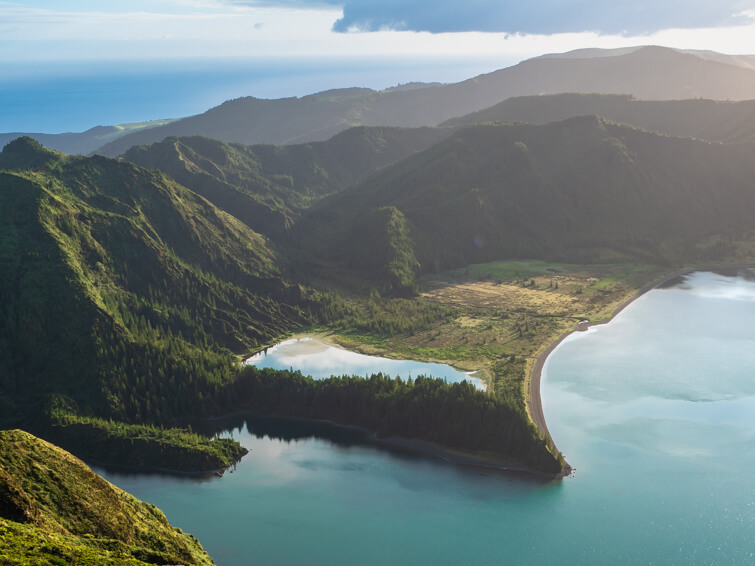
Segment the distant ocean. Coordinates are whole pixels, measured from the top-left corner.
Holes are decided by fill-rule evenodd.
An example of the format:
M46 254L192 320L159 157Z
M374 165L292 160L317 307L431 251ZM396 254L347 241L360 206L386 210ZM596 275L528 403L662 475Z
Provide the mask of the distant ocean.
M213 60L100 63L24 63L0 62L0 132L26 132L53 133L85 131L91 127L181 117L200 113L227 100L244 96L271 98L305 95L334 88L367 87L378 90L415 81L452 83L509 66L517 62L502 58L497 60L430 58L423 59L343 58L339 59Z

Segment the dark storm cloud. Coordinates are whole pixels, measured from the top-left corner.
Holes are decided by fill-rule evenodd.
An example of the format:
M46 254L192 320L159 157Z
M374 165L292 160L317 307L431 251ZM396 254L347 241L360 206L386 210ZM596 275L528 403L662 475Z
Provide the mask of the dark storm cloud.
M291 6L343 6L344 15L333 25L336 31L377 31L383 29L398 29L430 32L434 33L472 31L545 34L592 31L607 34L644 34L670 28L692 28L717 27L747 23L752 20L742 13L747 10L755 10L755 0L651 0L633 1L579 0L575 1L541 0L498 1L484 0L445 1L441 0L314 0L236 0L236 4Z
M633 2L622 0L611 2L603 0L595 1L563 2L551 0L509 2L498 2L487 0L470 0L453 2L389 0L349 0L344 6L344 17L335 24L336 31L344 31L355 28L372 31L387 27L419 31L440 32L475 31L546 34L591 31L605 33L643 34L670 28L687 28L716 27L748 22L749 18L741 16L742 12L755 6L755 2L695 0L688 1L668 0Z

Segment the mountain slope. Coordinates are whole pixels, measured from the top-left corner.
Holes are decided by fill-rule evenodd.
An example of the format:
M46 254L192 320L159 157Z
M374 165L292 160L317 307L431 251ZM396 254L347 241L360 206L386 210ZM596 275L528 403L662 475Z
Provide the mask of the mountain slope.
M195 538L170 525L162 512L152 505L142 502L111 484L93 472L82 462L63 450L20 430L7 430L0 433L0 562L7 564L185 564L208 565L214 563Z
M447 137L453 131L430 128L374 128L356 127L343 132L324 142L286 146L228 144L202 137L171 138L149 146L135 146L124 154L124 159L144 167L158 169L209 200L221 209L231 214L255 230L268 236L279 236L289 229L301 212L322 196L348 187L386 165L419 151Z
M734 142L755 140L755 101L730 102L698 99L666 101L650 100L640 100L628 95L566 93L562 94L511 98L489 108L445 122L441 126L456 127L477 123L511 121L541 124L577 116L596 115L614 122L629 124L633 127L680 137L693 137L710 141Z
M0 399L4 423L24 417L43 418L52 404L66 406L71 412L138 423L162 423L212 410L212 395L235 374L236 359L231 352L241 353L323 315L322 296L286 280L279 266L283 263L266 239L189 190L158 173L104 158L71 158L45 149L26 137L8 144L0 155L0 352Z
M293 230L308 255L336 262L358 257L386 282L392 277L378 239L361 237L369 231L375 211L394 209L404 220L403 255L412 254L421 265L416 271L429 271L504 258L540 258L584 262L630 258L656 262L699 260L727 248L729 239L752 237L755 208L755 146L748 144L723 145L657 135L587 116L544 125L487 125L464 128L445 141L390 168L357 187L331 197L318 204ZM718 243L716 248L702 246L709 238Z
M268 241L199 196L162 175L122 161L64 156L23 138L10 143L0 155L0 223L4 247L0 253L0 342L6 355L0 362L0 397L4 403L1 428L12 418L30 425L33 430L93 462L200 471L226 466L246 452L230 439L205 440L203 446L189 430L164 429L158 426L243 410L302 418L327 418L346 425L358 424L465 448L465 437L457 432L484 423L474 404L495 405L488 449L534 468L556 473L563 464L514 401L473 394L473 386L454 387L430 382L421 405L454 406L460 422L451 421L443 434L423 415L440 414L435 410L418 409L420 417L400 420L400 412L389 412L381 385L367 397L358 391L363 378L338 378L321 386L297 373L241 368L233 355L306 323L325 323L342 318L346 309L338 298L289 282L276 265L283 261ZM411 289L416 264L406 218L394 207L372 211L362 234L389 251L373 257L385 263L393 277L388 283L398 290ZM425 390L421 379L403 393L413 397ZM381 401L370 416L357 403L370 405L370 397ZM361 271L362 282L369 279L369 271ZM369 381L380 385L381 375Z
M199 135L230 142L288 144L327 139L338 132L356 125L406 126L410 127L433 126L443 121L488 107L515 96L569 92L588 92L630 94L643 99L684 99L700 97L721 100L755 100L755 70L661 47L644 47L617 55L586 57L552 57L531 59L510 67L458 83L421 89L377 92L367 89L347 89L328 91L300 98L261 100L250 97L229 101L200 115L181 119L164 126L127 135L100 148L98 154L117 156L132 146L160 141L166 137Z

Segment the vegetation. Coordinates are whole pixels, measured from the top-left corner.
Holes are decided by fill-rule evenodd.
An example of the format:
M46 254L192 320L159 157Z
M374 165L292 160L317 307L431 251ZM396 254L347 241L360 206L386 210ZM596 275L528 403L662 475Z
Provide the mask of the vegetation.
M755 141L755 100L746 100L738 102L697 98L678 100L640 100L630 95L606 94L563 93L559 94L516 97L505 100L489 108L445 122L441 126L456 127L478 123L505 122L524 122L532 124L544 124L578 116L594 115L618 123L628 124L635 128L681 137L691 137L709 141L734 142Z
M452 137L383 171L363 183L318 202L293 229L293 238L308 256L343 265L350 262L388 287L394 274L386 266L390 238L361 238L362 233L373 228L376 210L395 210L402 220L401 256L416 258L415 274L438 272L506 258L537 259L554 262L583 263L641 262L669 266L717 260L723 256L747 256L741 243L753 240L751 218L755 210L755 198L750 181L755 173L751 144L718 144L661 136L606 122L594 117L581 117L543 126L521 125L478 125L459 130Z
M363 353L447 363L467 371L477 370L477 376L486 380L488 393L515 407L529 410L529 377L540 354L563 333L570 331L582 320L598 321L608 318L617 306L631 297L643 286L667 273L667 267L640 264L580 265L544 262L537 260L511 260L471 265L462 269L423 276L419 279L420 295L410 301L402 299L373 299L349 306L352 312L358 312L364 321L359 332L339 331L336 340L345 346ZM428 321L423 326L411 327L404 332L386 333L384 328L398 328L401 322L411 318Z
M372 336L382 339L390 337L412 335L420 331L430 330L440 322L446 320L458 314L458 309L435 302L425 301L416 297L411 299L403 298L385 298L374 291L369 297L361 300L352 299L349 303L344 315L340 320L335 321L331 326L339 329L340 334L358 336Z
M600 319L655 275L677 265L751 257L751 219L755 204L749 181L755 174L750 145L725 145L657 136L587 116L544 126L518 125L472 126L456 133L364 128L346 132L328 142L284 148L227 144L201 138L175 139L130 152L133 159L162 165L234 212L235 218L163 174L104 158L71 158L45 149L27 138L9 144L0 157L0 295L0 401L5 426L30 420L66 446L82 451L122 438L121 425L173 426L189 416L217 415L229 409L226 397L238 379L238 356L309 325L337 329L350 347L451 363L466 369L481 369L495 398L518 411L526 409L527 377L535 358L551 341L581 318ZM194 448L197 458L175 457L181 465L226 462L234 455L214 453L209 459L199 439L168 434L176 452L164 449L165 438L131 430L142 438L140 463ZM54 419L56 399L63 399L68 420ZM439 138L446 139L393 165L386 165ZM257 223L276 236L275 242L248 227ZM601 271L575 263L613 263ZM539 259L478 264L503 257ZM71 430L84 431L89 437L77 442ZM277 229L259 218L281 218Z
M256 231L273 238L282 238L303 211L321 197L341 190L368 176L383 167L431 145L450 135L451 131L428 128L359 128L350 129L324 142L287 146L229 144L201 137L172 138L147 146L132 147L122 156L127 160L141 166L160 170L209 200L219 208L234 216Z
M50 415L50 400L62 395L73 414L135 424L168 424L190 415L212 414L212 396L236 375L236 353L266 342L301 324L324 323L340 311L336 298L288 281L280 270L277 254L264 238L193 193L161 175L103 158L71 158L45 149L27 138L7 145L0 160L0 228L0 397L3 425L43 420ZM102 440L102 426L77 427L93 434L92 445ZM76 442L73 435L62 435L59 441L81 449L87 442ZM164 460L152 464L164 467Z
M468 382L447 384L443 380L423 377L405 380L374 374L368 378L342 376L317 381L298 372L276 371L248 366L242 372L228 395L230 399L240 399L241 407L255 414L331 420L339 424L363 427L381 436L397 436L422 439L468 452L483 452L511 462L518 462L539 471L555 474L561 471L564 462L560 454L551 454L547 441L529 421L524 410L478 390Z
M209 565L214 563L195 538L170 525L162 512L154 506L140 501L107 482L70 454L25 432L14 430L0 431L0 562L4 564L65 564L98 565L102 564L155 565L174 564Z
M210 471L226 469L234 464L246 454L247 450L231 439L211 438L201 436L183 428L166 428L154 425L130 424L94 417L86 417L67 411L60 399L51 411L49 423L43 429L46 436L57 443L64 444L81 457L92 463L120 468L126 467L144 470L178 471L188 473L206 473Z

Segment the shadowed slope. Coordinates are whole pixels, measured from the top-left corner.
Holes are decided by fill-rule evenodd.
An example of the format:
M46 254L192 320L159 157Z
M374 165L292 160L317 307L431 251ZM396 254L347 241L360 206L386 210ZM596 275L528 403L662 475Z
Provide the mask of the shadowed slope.
M493 125L468 127L433 147L390 168L357 187L326 199L312 210L295 229L299 243L313 256L341 262L357 256L388 280L376 238L362 239L377 210L392 209L405 220L403 247L412 251L424 272L505 258L538 258L582 262L629 259L664 263L705 259L701 254L716 254L732 237L747 238L752 235L755 206L753 146L748 144L723 145L657 135L614 124L592 117L582 117L544 125ZM708 238L717 239L719 248L698 248Z
M712 141L732 142L743 141L755 141L755 101L730 102L698 99L666 101L650 100L640 100L628 95L612 95L568 93L564 94L512 98L486 109L444 122L442 126L457 127L476 123L499 122L522 122L541 124L578 116L595 115L617 123L625 123L633 127L679 137L691 137Z

